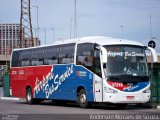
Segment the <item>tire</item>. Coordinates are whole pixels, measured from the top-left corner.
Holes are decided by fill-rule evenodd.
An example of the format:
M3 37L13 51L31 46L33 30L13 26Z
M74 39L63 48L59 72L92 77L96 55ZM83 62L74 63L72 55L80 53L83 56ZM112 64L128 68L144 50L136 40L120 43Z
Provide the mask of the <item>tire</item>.
M86 93L84 89L81 89L78 94L78 102L79 106L83 108L87 108L89 106L89 102L88 104Z
M26 102L31 105L32 103L33 105L34 101L32 93L32 89L30 88L28 88L26 92Z

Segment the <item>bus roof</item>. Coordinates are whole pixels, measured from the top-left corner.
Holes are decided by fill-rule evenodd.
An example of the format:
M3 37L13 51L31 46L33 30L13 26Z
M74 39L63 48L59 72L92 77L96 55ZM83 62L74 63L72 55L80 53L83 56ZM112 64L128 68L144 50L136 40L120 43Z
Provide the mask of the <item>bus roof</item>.
M14 49L15 50L20 50L34 48L38 48L50 46L57 45L59 45L73 43L78 43L76 44L85 43L94 43L98 44L102 46L107 45L130 45L141 46L145 46L139 42L131 40L121 39L109 37L99 36L88 36L90 37L86 37L71 39L69 39L56 41L52 44L48 45L44 45L33 47L28 48Z
M110 37L98 36L88 36L90 37L85 37L73 39L70 39L58 41L55 42L55 43L59 44L57 43L62 44L73 43L77 42L78 43L96 43L103 46L104 45L120 45L118 44L123 45L121 44L126 45L131 45L144 46L144 45L136 41L123 39L114 38Z

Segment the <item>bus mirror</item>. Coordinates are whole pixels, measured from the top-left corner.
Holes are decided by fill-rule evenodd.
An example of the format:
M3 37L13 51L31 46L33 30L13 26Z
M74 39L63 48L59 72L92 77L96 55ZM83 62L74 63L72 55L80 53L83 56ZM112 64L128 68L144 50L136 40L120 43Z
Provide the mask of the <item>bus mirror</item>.
M152 48L151 47L147 47L148 50L150 50L153 58L153 62L155 63L158 62L158 59L156 51Z
M103 63L107 63L107 51L104 47L100 46L100 47L102 54L102 61Z

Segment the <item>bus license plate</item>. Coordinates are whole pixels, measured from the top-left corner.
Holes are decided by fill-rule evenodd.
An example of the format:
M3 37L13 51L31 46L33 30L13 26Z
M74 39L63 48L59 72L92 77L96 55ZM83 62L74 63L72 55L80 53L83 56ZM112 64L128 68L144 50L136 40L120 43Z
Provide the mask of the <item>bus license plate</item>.
M129 100L134 100L134 96L126 96L126 99Z

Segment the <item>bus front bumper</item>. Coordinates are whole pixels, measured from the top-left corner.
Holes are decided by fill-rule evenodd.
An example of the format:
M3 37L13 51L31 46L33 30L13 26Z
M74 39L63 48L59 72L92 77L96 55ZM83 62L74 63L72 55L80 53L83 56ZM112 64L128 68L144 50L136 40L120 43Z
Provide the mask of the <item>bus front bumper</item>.
M118 103L144 103L149 101L150 97L150 93L141 93L133 94L129 93L131 94L124 93L126 94L120 93L105 93L103 97L103 102Z

